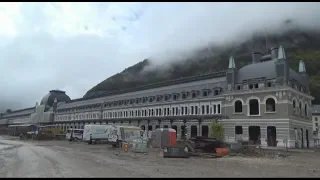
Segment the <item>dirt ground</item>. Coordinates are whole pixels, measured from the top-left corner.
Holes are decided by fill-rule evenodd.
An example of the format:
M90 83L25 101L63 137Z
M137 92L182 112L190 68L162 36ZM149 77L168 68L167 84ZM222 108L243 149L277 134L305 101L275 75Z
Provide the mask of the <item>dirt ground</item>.
M105 144L97 145L91 145L81 142L55 141L22 141L5 136L0 136L0 177L320 177L320 152L297 153L293 153L288 157L266 158L231 157L215 158L209 159L192 157L187 159L164 158L160 157L157 150L149 148L147 154L138 154L131 152L126 153L120 149L114 149L110 146Z

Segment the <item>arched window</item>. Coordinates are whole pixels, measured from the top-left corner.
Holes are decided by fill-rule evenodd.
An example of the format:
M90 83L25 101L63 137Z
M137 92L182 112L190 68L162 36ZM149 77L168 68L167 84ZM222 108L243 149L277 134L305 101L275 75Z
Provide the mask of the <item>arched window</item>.
M268 98L266 101L266 112L275 112L276 110L276 104L274 99L272 98Z
M302 114L302 104L300 100L299 105L299 113Z
M293 103L293 112L296 112L296 100L294 98Z
M242 113L242 102L240 100L236 100L238 101L235 101L234 108L234 112L237 113Z
M249 115L259 115L260 113L259 103L258 99L250 99L249 102Z
M305 114L305 116L308 116L308 108L306 103L304 108Z

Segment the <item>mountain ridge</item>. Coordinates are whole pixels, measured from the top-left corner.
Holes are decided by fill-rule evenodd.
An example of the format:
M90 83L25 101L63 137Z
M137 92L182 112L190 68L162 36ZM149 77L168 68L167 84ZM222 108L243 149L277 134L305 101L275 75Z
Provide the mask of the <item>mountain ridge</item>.
M181 61L171 62L168 68L163 69L159 68L149 69L148 71L144 70L152 64L150 60L146 59L106 79L89 90L84 96L84 98L88 98L98 96L98 95L150 84L164 81L210 73L227 69L229 56L233 55L235 58L236 67L239 68L251 63L251 51L258 51L266 53L266 44L269 46L268 51L272 47L281 45L285 47L289 61L290 67L296 71L298 70L298 63L301 59L305 61L307 72L309 74L311 83L310 87L311 93L315 98L314 103L320 103L320 69L320 61L316 59L320 59L320 33L313 31L303 31L299 30L291 30L279 35L268 35L267 42L265 36L257 35L254 36L249 40L236 46L228 47L224 49L210 46L191 57Z

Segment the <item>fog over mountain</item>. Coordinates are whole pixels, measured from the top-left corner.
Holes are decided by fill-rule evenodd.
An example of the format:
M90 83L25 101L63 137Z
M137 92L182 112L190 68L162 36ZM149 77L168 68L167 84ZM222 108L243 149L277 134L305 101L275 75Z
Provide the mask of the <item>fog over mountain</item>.
M0 110L25 108L32 106L52 89L65 90L71 98L80 98L91 88L105 79L147 58L151 59L147 71L157 67L169 68L172 62L182 61L199 54L202 50L214 47L215 53L231 46L236 46L251 39L253 35L282 35L290 29L295 29L301 31L317 31L320 27L318 19L320 15L320 7L317 2L307 3L292 2L266 3L257 2L249 3L222 2L216 3L152 3L90 3L86 2L80 3L57 2L51 3L34 3L2 2L0 6L0 16L2 20L0 31L0 84Z

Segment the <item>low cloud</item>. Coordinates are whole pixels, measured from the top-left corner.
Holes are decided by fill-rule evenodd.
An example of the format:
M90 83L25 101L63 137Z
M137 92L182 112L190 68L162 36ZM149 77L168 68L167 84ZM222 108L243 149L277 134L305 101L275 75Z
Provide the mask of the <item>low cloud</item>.
M112 75L146 58L151 57L153 66L164 66L170 62L192 56L194 52L211 44L219 46L245 41L256 32L278 33L280 34L289 28L296 27L307 30L318 29L320 24L317 20L320 14L320 8L317 3L235 3L230 2L210 3L67 3L62 2L58 3L0 3L0 16L3 20L2 27L0 31L0 84L0 111L8 108L17 109L33 106L38 101L50 90L55 89L65 90L71 98L78 98L83 96L90 88ZM283 22L288 19L292 19L290 26L285 26Z

